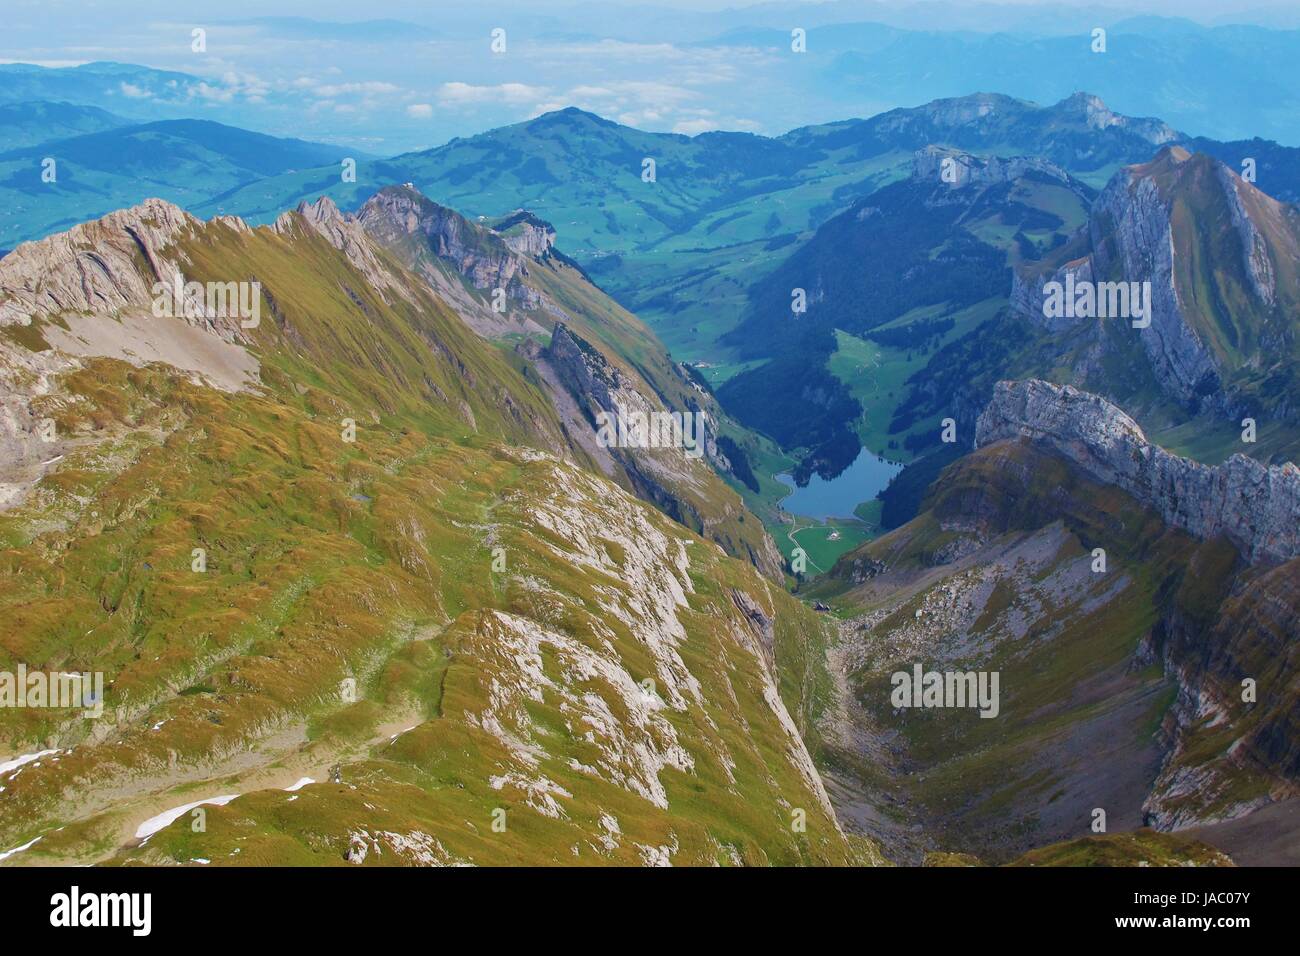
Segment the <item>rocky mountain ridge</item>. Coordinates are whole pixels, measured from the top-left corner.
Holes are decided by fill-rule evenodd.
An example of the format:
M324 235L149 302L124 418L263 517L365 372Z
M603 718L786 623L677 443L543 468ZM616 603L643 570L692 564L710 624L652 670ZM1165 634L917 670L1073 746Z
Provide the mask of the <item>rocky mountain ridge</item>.
M135 859L168 864L270 862L327 865L604 862L609 864L867 862L866 845L841 833L814 766L817 664L827 625L756 568L723 553L725 542L745 556L768 540L705 462L683 473L665 456L637 460L665 491L670 471L713 540L701 537L604 476L570 429L590 424L557 408L524 355L483 338L387 246L322 202L255 229L232 219L204 223L166 204L149 203L6 257L0 268L7 323L0 330L0 367L15 434L38 443L42 420L55 423L57 444L32 444L36 471L21 477L26 495L0 500L0 541L11 560L0 573L0 665L104 672L106 713L97 724L54 708L0 708L0 754L58 751L3 773L0 836L8 864ZM197 283L259 281L261 322L247 329L231 316L155 317L152 286L178 273ZM217 386L206 358L192 371L143 345L165 333L176 347L197 342L252 358L253 379ZM595 287L548 271L552 295L598 336ZM587 346L614 384L667 407L626 360ZM214 792L205 833L158 819ZM498 811L510 819L506 836L492 825ZM548 264L524 264L540 283Z
M710 471L709 462L722 472L732 467L717 445L718 421L700 402L689 402L679 414L695 447L622 447L599 441L599 421L616 422L672 413L657 394L603 355L600 350L562 323L555 324L548 346L526 345L522 353L534 362L571 429L609 476L622 478L638 496L651 502L679 522L720 544L728 553L744 557L770 577L779 579L783 572L782 557L768 535L746 534L743 504L710 492L710 486L718 480Z
M961 150L935 145L930 145L914 152L912 160L911 175L913 179L925 182L945 182L957 187L968 185L986 186L1014 181L1034 172L1068 184L1071 180L1068 172L1055 163L1045 159L1030 156L1002 157L996 156L980 157Z
M0 262L0 509L19 503L46 472L77 444L55 427L51 411L57 404L59 378L79 369L93 356L110 356L138 364L162 360L195 380L226 390L245 390L258 383L258 362L247 347L253 342L251 331L200 297L188 302L189 307L158 315L155 308L160 287L173 299L176 285L191 280L190 264L178 243L205 226L201 221L165 200L152 200L62 233L18 246ZM241 221L226 216L210 225L215 231L239 233L248 229Z
M166 251L182 233L202 222L170 202L153 199L46 238L21 244L5 257L0 272L0 325L30 325L33 319L65 312L116 312L128 308L149 308L155 296L151 289L155 280L167 283L181 273L180 264ZM148 271L137 268L140 255L146 260ZM236 228L244 226L237 219L224 220Z
M394 245L412 238L419 238L432 254L447 261L478 290L501 290L524 309L534 309L540 306L540 296L522 281L528 274L527 259L491 230L478 227L458 213L430 200L409 185L382 189L364 203L355 214L355 220L370 235L383 244Z
M9 371L21 368L36 385L10 381L0 422L0 438L14 466L0 475L5 501L21 495L61 446L39 440L29 407L42 386L29 373L68 367L68 353L112 355L139 363L158 359L223 387L240 388L256 381L258 331L202 309L167 320L153 317L158 284L169 289L176 280L208 279L202 253L186 246L229 239L243 245L269 233L292 245L317 236L339 253L389 305L422 309L420 279L471 331L488 340L511 335L545 337L554 323L575 322L605 366L618 367L624 404L630 408L704 414L709 397L691 386L645 327L623 314L589 281L552 252L554 228L523 211L502 221L506 237L429 200L411 187L394 187L379 192L355 215L344 214L327 196L280 215L270 227L252 227L232 216L205 223L164 200L153 200L38 242L23 245L0 264L0 323L24 326L39 320L43 328L33 341L59 348L35 351L2 343ZM729 469L710 432L708 458L695 458L679 448L605 450L593 441L595 425L582 389L596 380L579 375L563 380L542 374L540 384L563 421L565 434L536 439L548 451L583 448L585 460L606 463L605 473L777 579L781 573L781 558L756 518L746 523L744 502L712 471ZM270 327L283 325L275 282L265 281L257 297ZM620 335L629 351L653 349L661 360L634 367L617 350ZM251 263L220 280L257 281L258 268ZM96 317L108 314L127 324L119 329ZM344 281L345 294L359 298L362 290ZM462 415L472 423L475 416L461 403ZM454 349L441 352L454 365Z
M1152 161L1120 169L1092 203L1086 231L1061 250L1014 273L1010 300L1017 312L1033 325L1055 334L1091 337L1086 358L1071 363L1085 375L1118 349L1142 353L1158 388L1170 399L1193 413L1211 409L1221 417L1239 417L1269 406L1278 417L1291 418L1296 412L1289 357L1295 354L1298 338L1290 316L1297 303L1297 274L1300 270L1300 213L1270 197L1220 161L1175 145L1163 149ZM1064 288L1123 289L1126 302L1139 287L1150 288L1150 301L1141 304L1146 314L1102 315L1098 309L1052 314L1044 307L1048 282ZM1115 323L1109 338L1099 326ZM1079 380L1081 388L1100 384Z
M1078 465L1097 480L1121 488L1161 514L1168 523L1204 539L1226 536L1250 562L1278 563L1300 556L1300 469L1292 462L1268 467L1243 454L1234 455L1221 465L1209 466L1173 455L1148 441L1140 426L1116 406L1096 395L1038 380L998 382L991 402L977 421L976 447L983 447L1005 439L1026 439L1046 445Z
M755 518L746 528L744 502L712 471L729 472L731 463L717 450L717 417L707 407L712 398L684 378L671 362L635 364L623 353L650 346L666 360L662 346L640 325L625 330L643 339L622 349L612 346L609 325L593 310L615 308L595 285L554 249L555 227L522 209L498 221L478 223L432 201L409 185L382 189L353 216L345 216L324 196L318 202L339 225L336 229L356 227L420 274L478 333L489 339L524 335L515 351L537 368L542 383L563 418L569 438L586 449L605 472L686 525L719 543L730 553L745 557L774 579L782 575L780 555ZM682 447L602 447L596 440L597 414L618 415L622 411L700 416L703 421L701 455ZM551 341L544 347L538 343L549 334ZM491 302L504 293L505 303Z

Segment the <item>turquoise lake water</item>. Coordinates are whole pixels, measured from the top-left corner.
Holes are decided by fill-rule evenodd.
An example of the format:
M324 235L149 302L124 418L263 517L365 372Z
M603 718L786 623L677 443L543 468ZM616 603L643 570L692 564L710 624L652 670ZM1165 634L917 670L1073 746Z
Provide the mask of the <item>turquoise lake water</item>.
M788 513L822 520L831 517L853 517L853 509L860 503L873 499L903 467L888 461L863 448L853 463L835 479L828 481L816 475L812 476L807 486L798 488L789 474L779 474L775 478L792 489L792 493L781 501L781 505Z

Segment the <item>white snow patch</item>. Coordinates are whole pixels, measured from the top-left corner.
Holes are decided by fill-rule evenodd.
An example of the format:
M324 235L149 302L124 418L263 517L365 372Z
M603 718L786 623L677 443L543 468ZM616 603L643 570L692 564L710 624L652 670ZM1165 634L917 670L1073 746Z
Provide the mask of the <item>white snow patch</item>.
M29 842L21 846L15 848L8 851L0 852L0 862L15 854L25 851L40 841L43 838L39 836Z
M0 773L5 773L16 769L48 755L58 754L60 751L56 748L19 756L7 761L0 762Z
M135 835L137 839L146 839L165 828L189 811L204 805L224 805L236 799L240 794L233 794L208 798L183 805L166 811L147 820L138 827Z

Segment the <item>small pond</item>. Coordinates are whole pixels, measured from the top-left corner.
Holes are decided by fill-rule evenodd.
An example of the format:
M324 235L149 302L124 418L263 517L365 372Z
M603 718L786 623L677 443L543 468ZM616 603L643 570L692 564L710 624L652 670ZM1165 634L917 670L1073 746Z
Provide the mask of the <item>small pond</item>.
M857 504L873 499L904 466L886 460L864 448L853 463L837 477L828 481L814 474L804 488L797 487L789 474L779 474L775 478L792 489L792 493L781 501L782 506L788 513L823 520L831 517L852 518Z

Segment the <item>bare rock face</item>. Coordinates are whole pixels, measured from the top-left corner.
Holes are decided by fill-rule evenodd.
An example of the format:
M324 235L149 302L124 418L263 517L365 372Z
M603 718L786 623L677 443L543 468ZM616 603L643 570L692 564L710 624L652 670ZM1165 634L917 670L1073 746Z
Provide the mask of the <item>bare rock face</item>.
M946 160L951 160L947 168L952 171L951 185L955 187L970 185L987 186L1019 179L1032 170L1063 182L1069 182L1070 178L1066 171L1052 162L1036 157L1023 157L1001 158L994 156L983 158L961 151L931 144L915 152L912 161L912 178L924 182L945 182L942 176Z
M1035 325L1054 333L1065 332L1087 321L1097 322L1106 320L1095 319L1089 320L1071 316L1047 316L1043 307L1045 296L1044 287L1050 282L1057 282L1064 288L1068 277L1072 277L1074 285L1094 281L1094 272L1091 256L1085 256L1065 263L1055 270L1027 276L1013 269L1013 281L1009 299L1012 307Z
M1113 128L1125 129L1155 145L1162 145L1180 139L1180 133L1158 119L1129 117L1114 113L1098 96L1084 92L1077 92L1054 106L1054 110L1063 117L1079 116L1088 128L1098 130Z
M1089 334L1099 347L1113 348L1122 339L1101 335L1102 323L1117 323L1142 351L1163 394L1194 413L1209 407L1230 418L1274 401L1279 389L1261 396L1249 380L1262 374L1284 379L1294 340L1294 278L1300 270L1300 215L1258 190L1214 158L1170 145L1149 162L1120 169L1092 203L1088 226L1057 259L1015 273L1011 295L1013 309L1047 332ZM1117 288L1150 290L1141 315L1113 315L1045 313L1045 287L1049 282L1070 291L1090 287L1100 303L1105 288L1110 301ZM1292 414L1284 400L1272 410L1282 417Z
M1278 563L1300 556L1300 468L1289 462L1280 466L1267 466L1238 453L1219 466L1209 466L1176 456L1149 442L1140 427L1118 407L1094 394L1037 380L997 383L993 398L977 422L976 447L1008 439L1026 439L1046 445L1100 481L1117 486L1160 513L1168 523L1201 538L1227 537L1250 562Z
M744 591L737 589L731 589L732 602L743 615L748 625L757 638L765 657L771 665L775 667L775 621L754 598Z
M0 327L12 327L16 334L0 338L0 511L20 503L43 475L72 449L94 439L55 433L52 420L37 410L37 399L46 407L66 400L60 391L59 378L91 357L102 356L138 364L160 361L212 386L234 391L257 383L259 365L246 348L248 339L236 320L206 310L203 305L164 316L154 314L159 283L170 289L177 280L185 281L186 260L178 241L199 229L249 229L241 220L225 216L206 224L170 203L153 199L35 242L24 243L0 260Z
M779 580L783 561L768 535L759 528L745 529L736 523L743 520L743 504L715 474L706 459L716 456L716 424L702 411L698 427L690 434L698 449L688 453L683 447L602 447L589 449L607 471L616 466L638 496L655 504L671 517L719 544L724 550L746 558L768 576ZM650 416L670 411L653 390L640 388L636 379L605 358L596 348L561 323L555 325L550 345L532 356L562 412L571 408L570 431L589 432L600 414L609 422L633 416ZM593 444L582 437L584 447Z
M426 246L429 253L447 262L477 290L500 289L527 310L541 305L539 294L521 280L529 274L526 260L493 231L473 223L454 211L429 200L411 186L385 188L373 196L358 210L355 219L367 233L390 248L413 240Z
M1268 306L1275 305L1277 298L1276 275L1266 240L1255 223L1247 204L1249 199L1268 198L1253 190L1248 193L1243 180L1221 163L1215 166L1216 176L1226 199L1231 220L1238 233L1243 251L1244 269L1254 295ZM1294 258L1296 249L1289 250Z
M655 395L643 393L630 375L609 361L593 346L559 322L554 328L550 345L537 356L578 405L589 427L597 415L609 416L611 420L630 415L648 415L668 411ZM602 454L618 462L640 494L667 510L680 520L686 519L682 503L676 501L679 484L696 484L699 479L695 462L680 448L633 447L603 447Z
M1220 376L1213 357L1186 315L1175 284L1174 242L1169 203L1149 170L1155 163L1142 167L1130 167L1118 173L1096 199L1091 210L1089 230L1091 253L1036 276L1015 275L1011 298L1014 307L1035 324L1057 334L1085 324L1108 322L1131 324L1130 317L1044 315L1044 286L1052 281L1066 288L1077 288L1086 283L1115 282L1150 282L1150 327L1131 329L1131 335L1138 336L1162 389L1179 403L1189 403L1197 396L1217 392ZM1186 160L1188 153L1177 147L1166 151L1158 162L1176 164Z
M642 386L633 378L611 363L595 348L562 323L558 323L553 330L551 343L543 355L574 395L590 402L594 409L613 415L620 411L647 414L671 411L651 388ZM705 457L725 468L729 465L717 445L717 427L711 416L697 407L685 409L685 414L699 414L702 425L697 436L701 449L688 457L679 449L668 449L672 459L682 459L681 463L674 462L670 467L674 471L682 469L681 478L688 478Z
M888 569L884 563L866 554L851 553L853 557L848 557L843 561L836 564L835 571L835 576L846 578L852 585L857 586L880 575L885 573Z
M418 275L478 333L489 338L544 331L532 318L498 312L479 292L500 287L521 310L530 311L547 304L536 290L519 279L527 275L527 265L506 239L425 198L410 186L386 188L362 206L356 215L344 214L332 200L323 196L277 218L272 229L286 238L313 232L345 254L350 262L384 296L396 295L411 301L410 287L394 273L389 256Z
M1094 205L1090 219L1093 248L1093 273L1099 277L1109 277L1128 282L1151 281L1150 327L1133 331L1139 335L1156 375L1164 390L1182 402L1218 390L1220 373L1215 360L1185 311L1175 284L1174 239L1169 198L1161 190L1157 180L1164 171L1159 166L1175 166L1190 158L1185 150L1173 146L1151 164L1123 171L1111 180Z
M205 223L172 204L157 198L35 242L22 244L0 262L0 325L30 325L33 320L58 316L75 325L94 316L147 324L158 316L159 299L167 302L166 316L240 348L252 341L239 322L227 313L229 299L218 305L201 295L173 308L179 299L172 290L194 278L188 272L189 261L179 242L185 237L216 229L248 234L250 227L237 217L222 216ZM117 355L116 343L103 341L102 323L97 323L98 337L74 328L71 339L55 330L50 341L73 353L88 347L91 354ZM177 358L171 347L146 345L139 353L140 360ZM222 284L242 277L223 277ZM179 367L187 367L184 362L171 362ZM165 336L175 339L174 329Z
M171 283L181 267L164 252L183 232L200 225L199 221L173 204L157 199L149 199L140 204L35 242L23 243L0 261L0 325L28 324L35 318L70 312L112 314L128 308L149 309L154 297L152 289L155 282ZM147 269L140 269L140 257L144 258Z
M293 236L303 226L315 232L337 249L344 253L352 264L363 274L372 285L381 290L402 290L402 285L381 262L364 227L352 217L346 216L330 198L322 196L314 203L301 202L294 213L286 212L278 217L272 228L280 235Z
M554 245L557 233L553 226L526 210L519 210L504 219L493 224L492 228L513 251L521 255L540 257L549 252Z
M58 374L74 364L50 352L31 352L11 345L0 338L0 512L20 503L50 465L59 459L67 449L62 437L41 430L41 418L32 407L32 399L52 393Z

